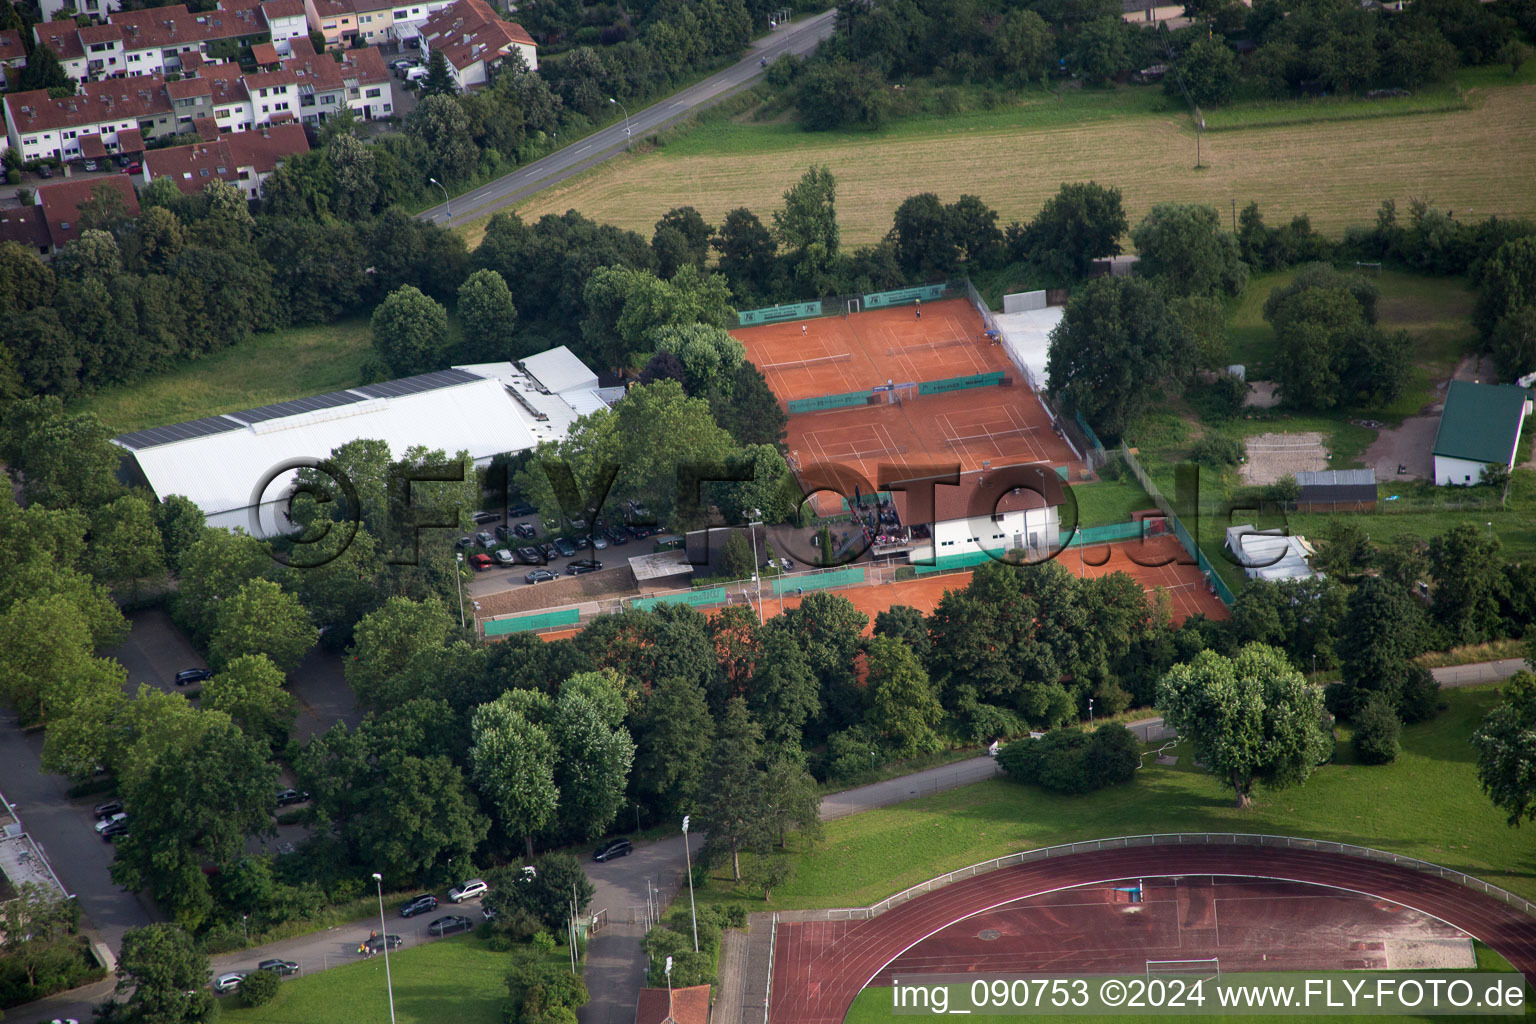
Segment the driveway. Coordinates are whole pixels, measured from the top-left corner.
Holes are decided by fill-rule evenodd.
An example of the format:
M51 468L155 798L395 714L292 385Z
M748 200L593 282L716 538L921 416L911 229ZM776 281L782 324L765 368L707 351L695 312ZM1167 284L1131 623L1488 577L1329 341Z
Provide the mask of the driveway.
M445 226L456 226L484 216L601 163L622 151L631 138L641 138L669 127L690 114L722 100L754 83L763 73L760 60L772 61L782 54L808 55L822 39L832 35L836 11L830 10L812 18L787 25L754 42L744 60L687 89L671 95L647 108L628 112L624 119L503 177L418 215L423 219Z

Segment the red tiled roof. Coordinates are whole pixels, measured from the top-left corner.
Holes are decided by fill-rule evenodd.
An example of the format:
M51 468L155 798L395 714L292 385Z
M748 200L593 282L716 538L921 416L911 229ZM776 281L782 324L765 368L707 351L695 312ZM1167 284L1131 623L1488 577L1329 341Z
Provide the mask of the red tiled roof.
M100 135L96 134L86 134L79 137L79 144L82 155L88 158L103 158L107 155L104 143Z
M120 130L117 134L119 153L141 153L145 148L141 132L137 128L133 129Z
M959 475L958 486L943 482L945 478L930 478L891 485L892 500L903 524L908 526L951 521L1064 504L1065 499L1060 479L1049 466L1025 465L1005 467L993 467L985 472L977 471Z
M20 30L2 30L0 34L0 62L8 61L25 57L26 53Z
M353 16L355 12L351 0L313 0L317 16L321 19L332 18L339 19Z
M282 68L294 75L297 81L325 91L343 88L348 79L355 78L361 84L374 84L390 81L389 71L376 47L342 51L340 63L329 54L316 54L308 37L295 37L291 42L292 55L281 62Z
M78 27L71 21L60 22L40 23L34 26L34 37L40 45L46 45L62 61L84 57L84 50L80 41Z
M216 120L211 117L200 117L194 119L192 123L193 129L200 139L205 141L216 139L220 133Z
M704 1024L708 1024L710 985L701 985L683 988L670 989L670 1014L669 1009L669 991L665 989L645 988L641 990L637 1004L635 1024Z
M291 17L305 17L305 12L302 0L266 0L261 6L263 12L269 20L278 18Z
M421 33L434 51L442 51L448 61L461 70L479 60L491 60L514 44L537 45L521 25L501 20L484 0L457 0L430 17L422 25Z
M253 58L258 66L264 67L278 62L280 58L275 47L272 43L257 43L252 48Z
M201 52L196 50L182 52L179 56L183 75L196 74L206 63L205 58Z
M14 242L40 250L47 249L50 243L47 225L40 208L35 206L0 209L0 242Z
M185 78L175 81L170 81L165 84L166 93L172 100L187 99L202 96L212 96L212 83L207 79L199 77L197 78Z
M265 28L253 9L216 11L197 13L189 12L184 4L136 11L124 11L111 14L111 25L121 28L125 49L140 50L159 47L164 48L219 39L230 39L261 32Z
M187 194L199 193L212 179L238 182L240 168L249 168L260 175L270 173L285 157L309 151L307 138L301 125L293 123L249 131L220 135L215 138L187 145L154 150L146 154L144 159L151 178L168 177Z
M40 186L37 191L38 202L46 221L49 238L56 249L79 237L78 213L80 205L91 199L96 188L105 187L116 191L122 196L128 216L136 217L139 213L139 202L127 175L114 174L104 177L74 180L56 184Z
M107 24L81 26L77 31L81 42L87 45L95 43L118 41L121 37L121 32L118 26Z
M163 78L157 74L139 77L82 83L80 94L57 99L50 97L45 89L6 95L4 99L8 115L21 134L110 121L130 121L158 114L169 114L172 109Z

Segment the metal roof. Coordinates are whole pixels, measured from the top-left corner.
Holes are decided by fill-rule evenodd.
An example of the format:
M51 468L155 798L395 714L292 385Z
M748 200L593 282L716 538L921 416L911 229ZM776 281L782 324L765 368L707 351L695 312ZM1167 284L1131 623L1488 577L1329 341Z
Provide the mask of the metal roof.
M1531 392L1513 385L1493 385L1451 380L1432 450L1433 455L1484 463L1511 465Z
M349 391L339 391L249 409L226 415L245 423L256 423L365 401L365 396Z
M684 550L679 549L632 557L627 560L637 581L641 583L693 572L693 568Z
M1357 469L1351 470L1303 471L1294 473L1297 482L1301 487L1318 486L1374 486L1376 482L1374 469Z
M564 345L523 359L521 366L546 389L556 394L574 390L592 390L598 387L597 375Z
M158 446L240 429L242 424L220 416L214 416L191 421L146 429L119 436L115 440L124 447L134 451L139 451Z
M370 397L395 397L416 394L484 379L473 373L456 368L363 386L352 390Z

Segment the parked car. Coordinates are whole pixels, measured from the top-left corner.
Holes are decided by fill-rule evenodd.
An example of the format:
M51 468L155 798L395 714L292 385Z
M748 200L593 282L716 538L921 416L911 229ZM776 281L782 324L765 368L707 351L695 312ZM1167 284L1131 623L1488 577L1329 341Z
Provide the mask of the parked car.
M627 544L630 539L630 535L619 526L608 527L605 534L613 546L621 546Z
M535 507L525 502L520 502L509 507L508 512L509 516L514 518L533 515L536 511Z
M36 169L36 174L41 178L50 178L54 176L54 170L51 164L47 163L42 163Z
M143 165L141 161L135 160L130 162L123 167L123 172L131 175L141 173L143 169Z
M621 838L610 841L599 847L594 854L594 861L603 862L619 857L628 855L633 849L630 840Z
M129 833L129 823L125 820L110 823L107 828L103 829L101 833L102 840L108 842L113 842Z
M473 512L471 517L473 522L477 524L482 525L498 521L501 517L500 514L485 510L478 510Z
M386 942L389 949L397 949L402 945L403 941L399 935L393 934L387 934L383 936L374 933L359 946L359 952L366 956L372 956L382 952L385 948Z
M474 924L469 918L456 915L450 915L436 919L429 924L428 929L429 934L435 936L443 936L474 929Z
M449 897L452 902L459 903L484 896L489 888L486 882L480 879L470 879L461 885L450 890Z
M504 525L500 525L495 528L493 532L498 541L509 541L514 534L508 526Z
M98 163L94 158L87 158L82 163L82 170L89 172L94 172L100 169Z
M493 556L497 563L503 566L515 565L517 560L511 551L504 548L494 551Z
M237 971L220 974L212 983L212 988L216 993L223 994L237 990L248 972Z
M129 166L132 161L131 155L124 153L119 153L116 157L117 164L121 168L125 168Z
M403 76L407 82L419 82L423 81L429 77L429 73L428 69L417 66L407 70Z
M516 536L528 539L533 538L536 534L536 529L532 524L526 523L518 523L513 528L513 532Z
M609 542L605 537L600 534L594 533L590 540L593 549L598 550L604 550L609 546Z
M474 538L466 535L459 538L455 543L455 549L463 549L473 546L475 542Z
M562 557L571 557L575 555L577 551L577 547L568 539L564 537L554 538L553 545Z
M473 569L477 571L483 571L491 568L495 565L495 561L490 556L483 553L477 553L470 556L468 560Z
M490 547L494 545L495 539L492 534L486 531L481 531L475 534L475 540L481 546L486 547Z
M546 561L553 561L561 556L557 548L551 543L545 543L538 546Z
M276 802L278 807L283 807L307 801L310 797L310 793L290 788L278 791L276 795Z
M94 816L98 819L109 818L124 811L124 804L121 798L112 798L96 805L93 809Z
M114 825L127 822L128 816L125 812L119 811L98 821L94 826L95 831L99 834L104 834L106 830Z
M593 545L593 540L588 534L579 534L570 540L578 550L590 549Z
M409 900L400 907L400 916L408 918L420 913L436 909L439 904L438 898L429 893L423 893Z
M516 554L517 558L525 564L532 565L538 565L542 564L544 560L541 553L537 548L530 546L518 547Z
M258 966L258 969L277 973L280 977L284 977L297 974L300 970L297 962L278 959L263 960Z
M569 575L574 576L600 571L603 567L602 563L594 559L583 559L569 562L566 571Z
M560 578L558 573L545 569L535 569L525 574L524 579L525 583L530 584L536 584L556 580Z
M203 682L211 678L213 674L210 670L201 668L195 668L179 671L175 677L176 685L183 686L193 683Z

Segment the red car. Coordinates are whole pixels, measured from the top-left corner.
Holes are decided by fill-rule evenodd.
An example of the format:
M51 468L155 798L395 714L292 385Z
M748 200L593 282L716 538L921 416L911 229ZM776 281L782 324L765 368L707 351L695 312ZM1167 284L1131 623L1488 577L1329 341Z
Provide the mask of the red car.
M132 175L141 173L143 165L141 161L134 161L123 167L123 173Z
M495 564L494 560L488 555L481 553L470 555L468 562L477 571L484 571L492 568Z

